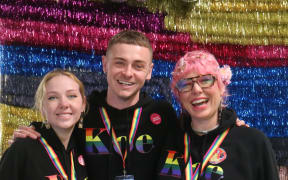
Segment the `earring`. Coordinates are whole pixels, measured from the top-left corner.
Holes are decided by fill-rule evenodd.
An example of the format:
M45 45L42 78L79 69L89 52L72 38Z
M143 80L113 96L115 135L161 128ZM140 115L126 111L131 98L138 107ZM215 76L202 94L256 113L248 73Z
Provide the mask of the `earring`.
M78 124L78 128L83 128L83 122L84 112L82 112L80 116L80 119Z
M222 116L222 109L223 109L221 105L221 103L218 109L218 123L220 123Z
M46 128L46 129L50 129L51 127L47 120L46 121L45 119L44 124Z

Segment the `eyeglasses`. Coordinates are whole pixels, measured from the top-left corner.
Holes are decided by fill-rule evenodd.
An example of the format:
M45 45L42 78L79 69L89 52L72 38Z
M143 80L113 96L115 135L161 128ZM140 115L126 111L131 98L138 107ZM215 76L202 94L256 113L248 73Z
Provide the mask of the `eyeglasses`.
M208 88L213 86L216 79L213 75L207 74L209 75L202 75L190 78L182 79L177 82L176 87L180 92L187 92L192 90L196 81L201 88Z

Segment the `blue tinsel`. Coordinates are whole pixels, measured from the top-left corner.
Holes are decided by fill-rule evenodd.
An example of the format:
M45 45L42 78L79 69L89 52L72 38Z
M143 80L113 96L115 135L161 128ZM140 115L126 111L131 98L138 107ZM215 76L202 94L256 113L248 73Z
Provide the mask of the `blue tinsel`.
M84 83L88 93L95 89L101 90L107 87L105 76L102 71L101 56L90 53L52 49L20 46L2 46L0 48L1 87L2 85L1 102L14 105L27 106L31 106L31 102L34 90L39 82L40 76L55 68L62 68L74 70ZM237 67L232 69L233 74L232 83L228 87L231 95L229 99L229 106L236 110L240 118L244 120L252 126L262 130L269 137L288 137L288 100L287 96L288 92L288 67L266 68L243 68ZM171 103L179 114L180 108L178 104L171 94L169 86L172 71L174 67L175 63L159 60L154 60L153 78L145 84L143 90L147 92L155 99L166 99ZM23 82L30 82L25 85ZM29 84L29 87L25 86Z

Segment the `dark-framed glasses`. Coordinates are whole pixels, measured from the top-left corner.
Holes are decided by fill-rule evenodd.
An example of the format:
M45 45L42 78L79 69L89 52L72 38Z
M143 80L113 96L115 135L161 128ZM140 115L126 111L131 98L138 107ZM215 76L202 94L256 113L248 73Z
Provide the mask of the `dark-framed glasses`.
M216 77L212 75L208 74L209 75L202 75L190 78L188 78L182 79L177 82L176 87L180 92L187 92L192 90L194 86L195 82L196 83L202 88L208 88L213 86L216 79Z

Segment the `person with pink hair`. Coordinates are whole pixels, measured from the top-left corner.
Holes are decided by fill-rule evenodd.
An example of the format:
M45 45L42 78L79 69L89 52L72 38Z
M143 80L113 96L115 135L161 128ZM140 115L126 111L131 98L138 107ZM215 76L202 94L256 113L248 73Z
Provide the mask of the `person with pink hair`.
M226 65L220 67L214 55L204 50L196 50L185 54L176 64L175 68L172 74L171 88L174 94L181 105L182 111L179 119L183 130L177 137L171 137L169 142L167 142L161 157L158 173L160 180L181 179L190 180L194 179L209 180L229 179L238 180L279 180L276 160L273 150L268 138L261 132L254 128L248 128L245 126L238 126L235 124L237 117L235 111L227 107L226 101L229 94L227 88L231 81L232 73L230 67Z

